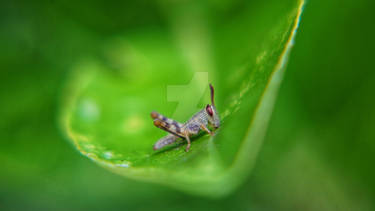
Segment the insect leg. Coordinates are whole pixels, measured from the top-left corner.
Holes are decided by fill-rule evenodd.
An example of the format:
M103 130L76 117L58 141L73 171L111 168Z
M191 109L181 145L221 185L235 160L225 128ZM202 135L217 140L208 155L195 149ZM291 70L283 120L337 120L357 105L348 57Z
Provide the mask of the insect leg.
M184 125L172 119L166 117L154 111L152 113L151 111L151 116L154 120L154 125L159 128L175 135L182 137L184 137L184 128L183 130Z
M189 151L191 144L190 137L189 139L189 134L187 133L185 133L185 137L187 142L187 146L185 150L187 153Z
M155 120L157 119L163 122L165 122L171 125L173 125L177 128L181 128L185 125L183 124L178 122L163 115L157 112L153 111L152 113L151 111L151 118Z
M207 128L204 124L201 124L200 126L202 130L203 130L210 134L211 136L215 134Z
M156 119L161 120L159 121L165 122L171 125L173 125L177 128L181 128L185 125L181 123L167 117L155 111L154 111L152 112L151 113L151 118L155 120Z
M152 111L151 114L150 114L152 119L157 119L160 115L158 112Z
M180 132L182 131L178 131L173 127L172 127L168 124L157 119L154 120L154 125L159 128L165 131L175 135L176 136L182 137L183 138L185 137L183 133Z

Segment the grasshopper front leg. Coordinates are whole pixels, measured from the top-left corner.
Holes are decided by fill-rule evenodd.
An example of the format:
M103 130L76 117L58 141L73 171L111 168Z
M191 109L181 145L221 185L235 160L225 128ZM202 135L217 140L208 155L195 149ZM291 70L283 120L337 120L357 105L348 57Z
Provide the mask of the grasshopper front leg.
M202 130L206 131L206 132L212 136L215 134L207 128L204 124L201 124L200 126Z

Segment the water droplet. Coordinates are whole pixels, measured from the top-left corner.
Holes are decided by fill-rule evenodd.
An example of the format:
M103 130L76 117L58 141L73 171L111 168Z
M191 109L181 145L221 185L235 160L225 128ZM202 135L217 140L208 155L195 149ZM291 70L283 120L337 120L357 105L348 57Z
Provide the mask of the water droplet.
M113 157L113 153L111 151L107 151L103 153L104 158L107 159L111 159Z
M116 166L127 168L130 166L129 163L119 163L121 164L116 164Z

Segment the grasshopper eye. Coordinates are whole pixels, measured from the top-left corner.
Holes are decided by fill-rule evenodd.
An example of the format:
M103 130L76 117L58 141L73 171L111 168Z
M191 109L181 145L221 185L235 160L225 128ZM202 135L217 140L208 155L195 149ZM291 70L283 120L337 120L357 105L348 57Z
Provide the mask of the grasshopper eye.
M206 107L206 111L212 118L213 114L213 111L210 105L208 103Z

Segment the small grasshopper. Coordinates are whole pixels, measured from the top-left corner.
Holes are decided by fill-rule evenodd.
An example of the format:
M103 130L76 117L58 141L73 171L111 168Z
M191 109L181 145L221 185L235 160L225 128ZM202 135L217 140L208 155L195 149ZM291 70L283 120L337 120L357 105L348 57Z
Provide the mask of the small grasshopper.
M214 103L214 87L210 84L211 97L211 101L212 105L208 104L207 103L206 107L198 112L193 116L185 123L183 124L176 121L168 118L154 111L150 113L152 118L155 126L170 133L166 136L161 138L154 144L153 149L156 150L163 148L163 147L173 143L179 138L185 138L187 142L187 146L185 150L187 153L189 150L191 145L190 136L198 134L200 130L204 130L212 136L214 133L209 130L207 126L210 125L215 129L219 128L220 124L220 119Z

